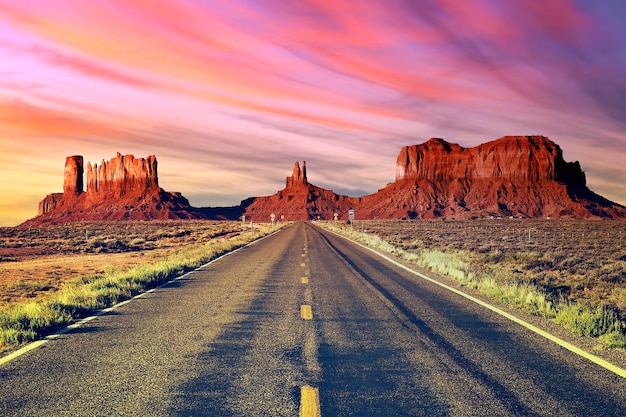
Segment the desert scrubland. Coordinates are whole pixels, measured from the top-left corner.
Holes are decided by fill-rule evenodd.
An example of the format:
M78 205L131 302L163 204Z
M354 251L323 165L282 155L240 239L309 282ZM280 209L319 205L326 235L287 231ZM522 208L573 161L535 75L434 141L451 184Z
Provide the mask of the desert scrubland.
M241 223L234 221L121 221L117 222L80 222L37 228L0 228L0 351L37 338L57 327L65 325L76 319L135 295L205 263L218 256L274 231L283 225Z
M562 325L575 335L592 339L597 348L626 348L626 248L623 243L626 236L626 221L498 219L479 220L431 221L419 220L355 221L352 228L345 222L319 222L324 226L348 235L369 245L397 255L412 263L456 280L460 286L469 287L496 301ZM122 221L118 222L84 222L38 228L0 228L0 349L4 350L41 336L56 327L68 324L77 318L106 307L146 290L276 229L269 224L255 224L253 235L250 223L231 221Z
M424 221L391 220L385 221L355 221L352 227L344 222L326 222L325 226L348 235L371 246L397 255L422 267L454 279L462 286L472 287L493 300L512 306L532 315L546 318L564 326L576 335L596 339L596 348L624 348L626 344L626 326L626 221L501 219L484 219L461 221Z

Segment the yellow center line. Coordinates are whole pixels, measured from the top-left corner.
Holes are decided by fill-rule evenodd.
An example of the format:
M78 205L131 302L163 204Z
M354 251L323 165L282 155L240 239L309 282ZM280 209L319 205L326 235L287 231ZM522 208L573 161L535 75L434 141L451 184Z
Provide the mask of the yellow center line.
M305 267L306 265L304 262L300 264L302 266L300 267Z
M301 305L300 311L301 313L301 318L305 320L312 320L313 318L312 309L310 305Z
M308 284L309 282L309 281L308 277L302 277L301 279L301 283L304 284Z
M302 417L321 417L321 413L319 399L319 392L318 388L307 385L301 387L300 411L299 416Z

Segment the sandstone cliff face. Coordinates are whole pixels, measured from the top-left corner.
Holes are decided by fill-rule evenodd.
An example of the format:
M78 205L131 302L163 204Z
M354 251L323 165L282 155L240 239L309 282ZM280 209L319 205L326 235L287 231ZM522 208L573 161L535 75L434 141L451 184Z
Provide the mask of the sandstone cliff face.
M64 193L54 193L48 195L39 203L38 212L39 216L45 213L53 212L61 203L64 197Z
M560 147L545 136L509 136L468 149L455 144L448 143L442 139L433 138L423 144L403 147L396 161L396 181L411 179L423 179L435 182L441 181L486 179L493 180L530 181L534 182L547 180L566 181L572 185L585 186L585 177L578 163L568 163L564 161Z
M306 173L306 161L303 161L302 169L300 169L299 162L295 161L293 171L291 176L286 178L286 188L298 187L302 187L308 184Z
M158 188L157 161L155 156L151 155L146 158L136 158L132 155L122 155L118 152L116 157L107 162L103 160L99 167L96 163L92 166L89 162L87 168L87 199L93 201L107 197L120 197L128 193Z
M65 165L63 188L64 192L47 195L39 204L39 215L23 224L35 226L47 223L81 220L115 220L132 219L139 220L193 218L203 218L202 214L189 205L188 200L178 193L168 193L158 186L157 161L154 155L143 158L136 158L132 155L123 155L118 152L115 157L98 165L87 163L87 190L83 191L83 157L78 155L67 157Z
M83 192L83 157L76 155L74 156L70 156L66 158L64 174L63 194L67 196L73 196L75 197L79 195Z
M585 218L626 218L626 209L595 194L586 187L585 175L578 162L564 162L561 148L545 136L508 136L473 148L466 148L438 139L431 139L423 144L403 147L396 160L396 181L373 194L358 198L343 196L309 184L305 176L303 182L297 162L291 177L287 177L286 188L271 196L251 199L244 211L248 218L266 222L272 212L289 220L332 219L336 211L341 219L346 219L350 208L355 209L356 219L390 218L463 219L478 217Z
M626 207L607 200L587 189L585 175L578 162L564 162L560 147L545 136L508 136L473 148L466 148L438 139L432 139L422 144L402 148L396 161L396 180L373 194L361 197L344 196L308 183L306 164L295 163L291 176L286 178L285 188L270 196L248 198L238 206L217 208L193 208L181 194L166 192L158 186L156 157L138 158L121 154L98 165L87 164L87 190L83 191L83 160L80 155L66 158L63 193L49 194L39 205L39 216L24 223L30 227L52 222L64 222L78 220L166 219L199 218L237 219L242 214L252 221L270 221L270 214L286 220L333 219L335 212L341 220L348 219L348 209L355 209L355 220L383 218L465 219L477 217L588 218L626 218Z

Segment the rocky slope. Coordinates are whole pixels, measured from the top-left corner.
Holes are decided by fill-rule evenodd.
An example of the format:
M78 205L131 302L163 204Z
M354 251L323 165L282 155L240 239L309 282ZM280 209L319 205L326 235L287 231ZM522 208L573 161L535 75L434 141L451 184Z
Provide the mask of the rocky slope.
M286 188L271 196L255 198L245 211L248 216L266 219L271 212L289 219L332 219L335 212L344 220L350 208L354 209L356 219L391 218L462 219L483 217L582 218L626 218L626 208L597 195L587 188L585 175L578 162L564 162L561 148L545 136L509 136L471 148L466 148L438 139L431 139L423 144L403 147L396 161L396 180L373 194L358 198L342 196L309 184L307 180L298 182L294 178L299 178L295 168L292 177L288 177Z
M85 220L143 220L166 219L204 218L203 214L189 204L188 200L179 193L165 191L158 186L157 161L154 155L144 158L136 158L132 155L117 155L109 161L102 161L101 165L87 163L87 190L83 189L83 176L84 172L83 157L78 155L66 157L63 186L63 193L48 194L40 203L38 216L25 222L22 226L37 226L45 224Z
M247 220L269 221L273 213L278 220L332 219L336 212L340 219L348 219L348 209L355 209L355 219L395 218L458 219L489 217L571 218L626 218L626 208L597 195L587 188L585 175L578 162L564 162L561 148L545 136L507 136L470 149L438 139L431 139L423 144L403 147L396 160L396 180L373 194L361 197L348 197L316 186L308 182L306 163L295 163L291 176L286 178L285 188L270 196L250 198L233 207L195 208L180 194L165 191L158 186L156 157L139 158L119 154L114 158L99 165L86 164L86 192L83 188L83 156L69 156L66 161L62 193L48 195L39 205L39 215L23 224L27 226L80 220L169 219L193 218L198 219L237 219L245 214Z
M309 184L306 173L306 162L301 169L298 162L296 162L291 176L286 178L286 187L272 196L252 198L242 203L245 207L244 215L249 219L261 221L269 221L272 213L280 220L283 215L285 220L306 220L319 218L324 219L332 219L335 212L340 213L346 213L353 206L359 204L360 198L353 198L336 194L331 191Z

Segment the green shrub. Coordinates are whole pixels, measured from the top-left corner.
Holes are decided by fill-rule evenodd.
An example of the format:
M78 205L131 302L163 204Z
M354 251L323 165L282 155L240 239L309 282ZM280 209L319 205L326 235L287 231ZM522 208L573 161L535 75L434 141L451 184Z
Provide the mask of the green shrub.
M626 340L618 314L611 308L598 304L565 300L560 301L535 283L543 280L558 279L560 271L554 271L554 265L564 263L570 266L581 263L581 257L566 257L555 252L525 251L493 249L482 253L458 249L450 246L443 250L416 244L414 240L406 247L396 235L394 241L400 240L397 246L386 241L376 234L366 234L335 226L322 222L321 227L343 234L368 245L394 254L437 273L443 274L455 279L463 285L469 285L488 297L501 303L514 306L530 314L554 320L567 328L574 334L587 337L600 337L604 347L611 348L624 348ZM616 306L622 309L626 304L626 290L620 287L614 287L612 297ZM625 276L622 262L602 269L613 276ZM523 277L524 271L538 270L542 275L533 275L537 279L518 282L519 278ZM419 247L418 251L411 251L410 247ZM570 279L575 283L578 274Z
M29 331L23 331L12 328L0 328L0 348L6 348L34 340L37 336L35 332Z
M48 302L42 303L32 302L24 304L18 304L8 311L0 312L0 346L10 346L19 343L32 340L42 335L51 329L68 324L72 319L71 315L63 306L56 302Z
M125 272L119 272L112 268L106 268L103 274L80 278L67 284L50 300L14 305L0 312L0 350L38 338L53 329L68 324L74 319L90 314L159 285L208 262L215 258L272 232L277 229L259 224L254 235L244 234L231 239L219 240L211 240L204 244L186 247L171 254L165 259L152 264L141 264ZM93 245L98 249L102 248L100 240L92 240Z
M560 303L559 310L555 319L556 322L565 326L574 334L580 336L597 337L613 331L619 328L619 322L615 312L605 307L571 302Z
M480 292L488 297L504 304L513 305L530 314L547 318L554 318L556 314L555 306L546 294L536 287L520 284L499 284L494 280L490 278L484 278L477 286Z
M626 336L623 332L616 330L603 334L600 338L603 347L609 349L616 349L614 348L622 349L626 349Z

